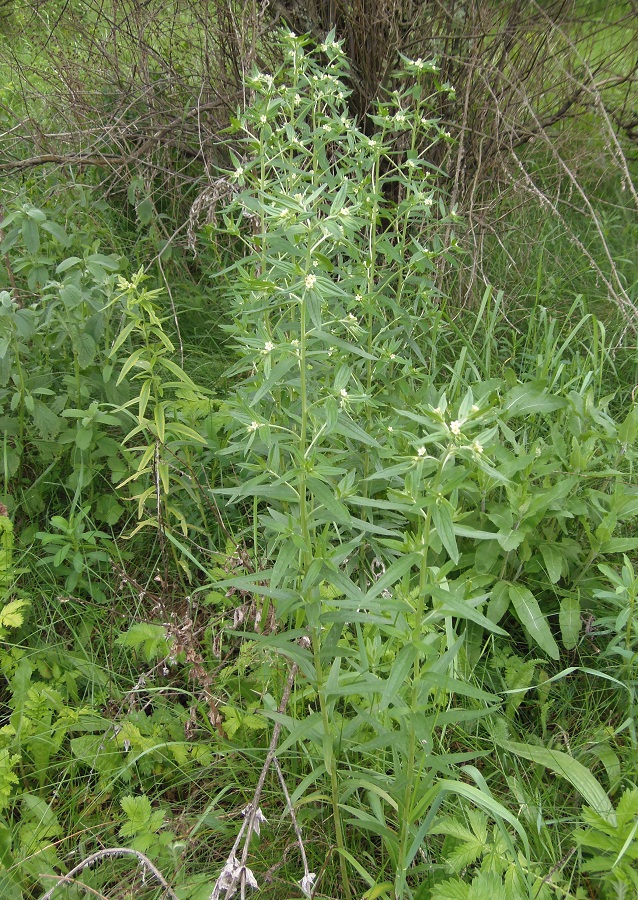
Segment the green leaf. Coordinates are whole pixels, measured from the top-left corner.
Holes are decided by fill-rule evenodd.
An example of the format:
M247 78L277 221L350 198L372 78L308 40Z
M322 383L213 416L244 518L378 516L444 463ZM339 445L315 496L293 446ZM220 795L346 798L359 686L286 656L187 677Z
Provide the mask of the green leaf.
M459 559L459 553L456 541L450 507L447 501L443 500L439 503L434 503L431 508L433 522L437 532L445 548L453 562L457 563Z
M564 752L539 746L509 741L495 736L495 743L507 751L541 765L568 781L578 792L588 805L610 824L616 826L616 815L612 804L607 794L593 774L583 765L571 756Z
M157 658L161 658L167 655L170 648L170 644L163 626L147 623L134 623L127 632L120 635L117 639L117 643L124 647L135 648L143 647L146 658L149 662Z
M385 684L380 703L380 710L384 710L388 708L390 704L399 705L401 701L400 698L400 691L406 682L409 673L412 667L416 653L416 647L412 644L407 644L398 653L392 665L390 674Z
M73 256L66 259L57 266L56 271L55 269L56 274L61 274L73 267L79 263L83 261L78 256Z
M567 650L573 649L577 646L581 628L581 624L580 603L578 597L571 595L563 598L560 605L559 622L563 644Z
M48 221L43 223L42 224L42 228L54 237L56 241L64 247L68 246L70 242L69 238L64 228L57 223Z
M547 413L562 408L567 404L565 399L548 395L545 390L545 382L540 381L516 386L509 391L503 401L502 410L513 416L523 416L535 413Z
M67 283L60 290L60 296L65 306L69 310L73 309L83 301L84 295L82 291L75 284Z
M27 251L32 255L37 254L40 246L40 241L39 228L37 222L30 218L24 218L22 225L22 235Z
M39 400L34 400L34 406L32 415L34 423L41 435L46 440L51 440L58 434L62 426L62 421L46 404Z
M23 612L24 608L29 606L28 600L12 600L4 606L0 612L0 629L13 628L18 628L23 624L24 618Z
M486 613L487 618L493 623L498 624L510 607L509 583L504 581L499 581L494 586L492 590Z
M77 353L79 365L81 369L87 368L93 363L97 348L94 340L89 333L84 332L77 335L75 343L75 348Z
M85 427L79 426L76 433L75 443L79 450L85 451L90 447L93 437L93 429L90 427Z
M556 546L544 543L540 545L540 550L550 581L554 584L558 583L562 574L563 560L563 556Z
M138 203L136 209L137 214L140 224L144 226L148 225L152 220L154 213L154 206L152 200L148 198L146 198Z
M509 585L509 596L520 622L525 628L532 639L552 658L557 660L560 656L560 651L553 637L546 618L542 613L535 597L527 588L523 588L516 585Z

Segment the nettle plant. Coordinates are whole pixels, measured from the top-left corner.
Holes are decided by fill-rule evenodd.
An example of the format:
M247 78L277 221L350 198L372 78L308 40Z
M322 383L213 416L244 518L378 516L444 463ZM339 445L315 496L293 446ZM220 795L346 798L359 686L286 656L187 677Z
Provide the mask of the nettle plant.
M240 147L233 173L218 182L214 196L228 199L211 232L239 260L215 277L226 278L240 358L233 371L240 383L226 406L230 434L223 456L233 464L225 470L236 483L217 492L253 512L245 543L252 546L252 567L221 584L251 591L260 603L263 623L273 602L281 631L259 640L299 666L306 679L296 695L302 718L277 716L291 732L283 746L315 747L315 779L327 775L345 898L350 897L349 864L374 890L373 896L411 897L421 877L421 845L447 792L456 792L513 830L507 844L524 896L535 888L518 860L528 841L517 820L492 798L478 770L467 768L476 786L459 782L454 767L473 755L435 754L434 726L482 716L499 705L499 698L470 684L467 675L496 636L510 635L555 660L579 642L581 593L602 557L634 545L612 533L638 506L638 494L623 483L631 455L635 417L618 426L594 398L587 378L555 396L544 382L519 383L515 375L481 381L469 366L454 365L446 382L432 366L429 329L437 320L437 267L453 259L455 220L433 178L432 148L450 138L430 112L431 100L441 90L434 63L405 60L394 91L379 105L364 129L347 116L347 62L332 36L314 53L305 39L286 34L284 64L274 74L256 74L248 81L255 98L234 125ZM348 850L343 817L381 838L378 873L365 868Z

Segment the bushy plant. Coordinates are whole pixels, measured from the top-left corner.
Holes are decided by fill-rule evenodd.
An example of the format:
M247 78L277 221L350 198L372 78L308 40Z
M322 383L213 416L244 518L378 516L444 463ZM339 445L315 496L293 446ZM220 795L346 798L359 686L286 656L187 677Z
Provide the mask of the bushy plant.
M429 348L445 339L429 330L441 324L436 275L453 250L454 217L430 181L429 147L449 138L429 112L431 98L441 90L433 63L405 60L397 89L373 111L374 137L347 117L344 54L332 36L312 54L305 39L284 35L286 61L276 73L252 75L253 102L234 124L242 148L234 171L217 183L214 236L240 257L223 273L235 319L231 330L241 355L233 373L243 379L224 408L231 424L223 457L231 461L237 483L217 494L253 512L245 537L252 561L243 576L223 582L261 597L263 622L272 603L283 632L260 642L293 660L308 679L301 694L311 710L303 720L286 719L288 747L297 742L313 746L328 777L345 895L349 896L346 859L373 885L375 875L362 869L349 852L342 817L381 836L393 870L395 896L409 896L410 869L445 791L459 789L456 780L441 781L437 772L451 773L453 758L438 761L432 745L432 723L445 721L447 704L457 704L476 717L499 701L465 679L498 634L556 660L577 646L600 559L636 546L634 540L616 536L617 528L637 511L638 494L625 483L633 452L634 411L619 425L595 396L587 372L564 388L552 378L518 378L510 369L498 377L481 378L466 349L461 359L435 361ZM480 788L472 799L493 811Z

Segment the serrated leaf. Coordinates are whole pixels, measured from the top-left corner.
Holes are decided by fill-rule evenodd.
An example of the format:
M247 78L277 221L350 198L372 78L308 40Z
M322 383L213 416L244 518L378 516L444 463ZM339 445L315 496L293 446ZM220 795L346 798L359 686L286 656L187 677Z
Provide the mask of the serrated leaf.
M63 422L46 404L39 400L34 400L34 405L32 414L34 423L41 435L46 440L51 440L58 434L62 427Z
M560 658L560 651L553 637L546 618L541 611L538 602L532 593L527 588L523 588L516 585L510 585L509 594L511 602L521 623L525 628L530 636L539 646L546 653L552 658L556 660Z
M15 628L19 627L23 624L24 618L22 610L29 605L28 600L13 600L6 604L0 611L0 628Z
M146 795L138 796L127 795L121 799L120 803L124 812L129 820L120 828L120 835L130 837L134 836L141 831L146 830L152 815L152 809L150 801Z
M89 367L93 362L96 354L96 344L93 338L88 333L84 332L76 336L75 347L77 353L79 366L82 369Z

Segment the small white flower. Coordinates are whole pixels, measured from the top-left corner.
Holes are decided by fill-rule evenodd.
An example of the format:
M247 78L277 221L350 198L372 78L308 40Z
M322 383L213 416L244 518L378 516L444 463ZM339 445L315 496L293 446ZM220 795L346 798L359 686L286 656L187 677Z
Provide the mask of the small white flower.
M301 193L296 193L294 196L295 201L301 204L303 200L303 194Z
M336 348L331 346L328 350L328 356L330 357L336 352Z
M395 114L394 118L397 123L403 123L407 120L406 119L405 115L402 113L399 113Z
M244 175L244 169L242 166L238 166L234 173L234 177L238 179Z
M345 206L341 209L340 213L342 216L347 217L350 215L350 208L346 206Z
M320 50L325 53L327 50L327 45L326 43L322 43L320 46Z
M377 142L372 138L369 138L368 141L368 145L369 147L374 148L377 146Z
M329 132L331 131L331 125L328 123L324 123L322 127L324 131Z
M461 431L461 424L459 420L455 420L451 422L449 427L451 432L455 435L459 435Z
M297 36L295 32L293 31L289 31L288 36L288 38L292 40L296 39Z
M267 353L271 352L274 348L275 347L274 343L270 341L266 341L265 345L264 346L264 352Z
M422 457L426 455L426 448L422 446L417 449L417 453L418 457Z
M345 399L346 398L348 397L348 391L344 388L340 390L340 396Z
M414 159L408 159L407 162L407 166L412 169L416 168L416 163Z
M363 298L361 294L356 294L355 297L355 302L359 304L361 304L363 300Z
M296 106L300 105L301 101L301 97L297 92L294 96L294 105Z
M471 411L472 413L476 413L479 412L479 407L475 404L474 403L471 407Z
M298 339L293 339L291 342L292 346L297 347L301 344L300 343Z
M422 69L423 68L425 64L422 58L417 58L414 62L414 66L418 69Z
M259 427L259 423L255 421L254 421L249 425L247 426L247 430L250 432L255 432Z
M389 357L391 361L392 360L396 359L396 354L392 353L391 353Z
M317 281L316 276L311 273L306 275L304 281L305 285L307 289L312 289Z
M316 879L316 874L311 872L307 872L304 876L299 883L300 888L305 897L311 898L313 886Z
M260 123L264 124L267 123L267 119L266 115L262 114L259 119Z
M484 451L484 449L482 445L479 441L475 441L472 445L472 449L476 454L481 455Z
M358 319L351 313L349 313L347 317L347 321L358 324Z
M288 209L285 208L281 210L279 214L279 218L284 218L288 217L289 213Z

